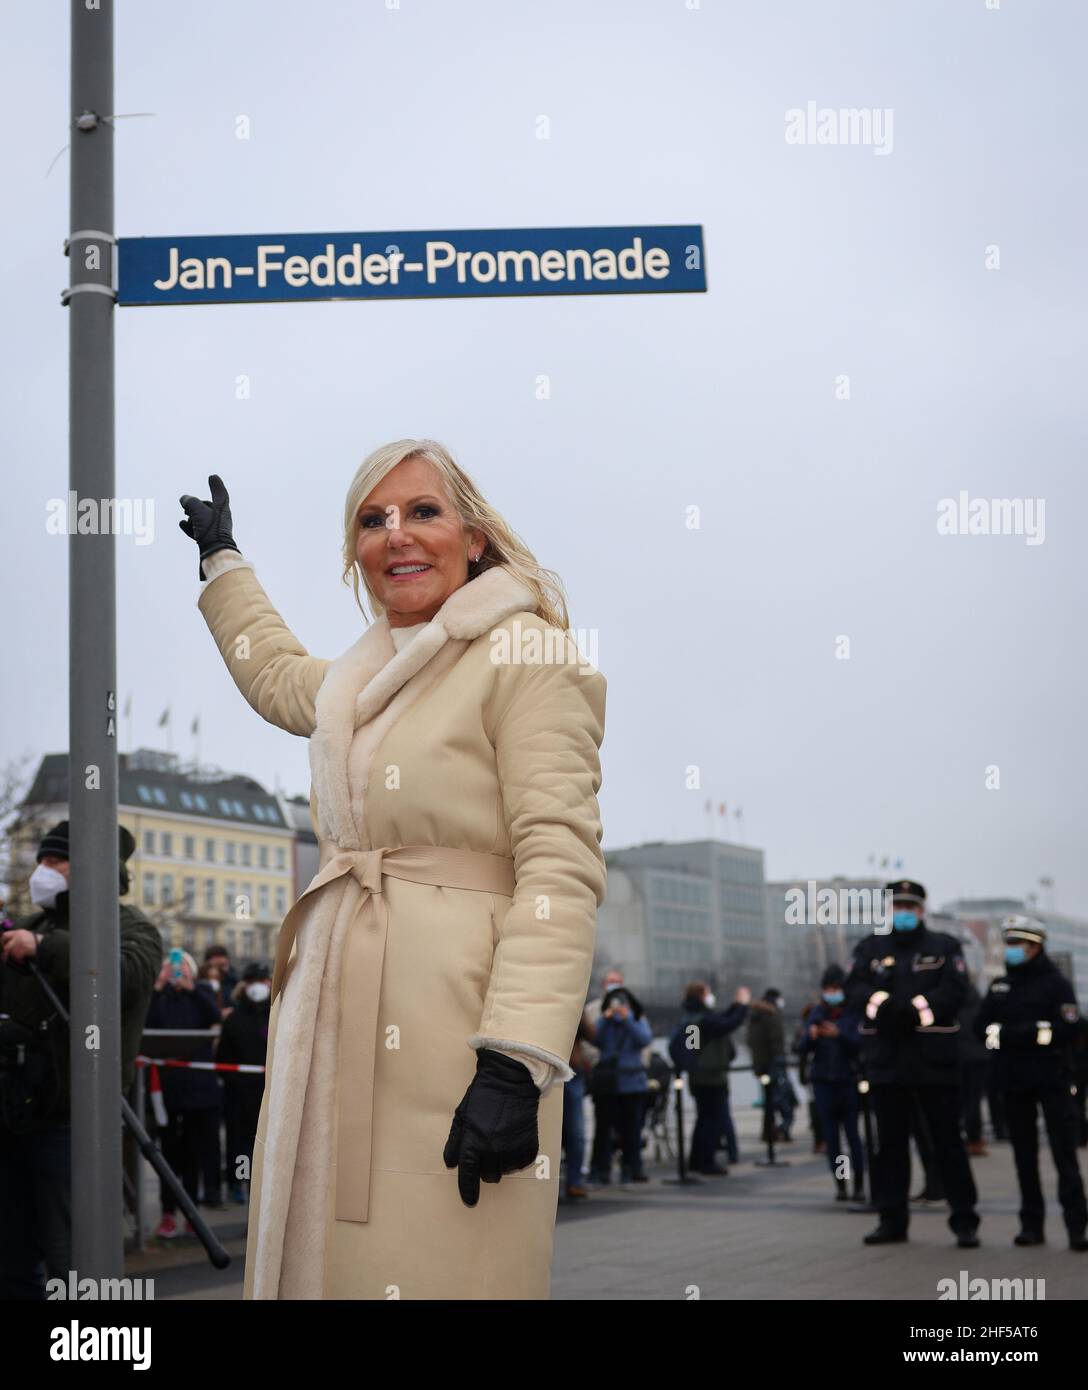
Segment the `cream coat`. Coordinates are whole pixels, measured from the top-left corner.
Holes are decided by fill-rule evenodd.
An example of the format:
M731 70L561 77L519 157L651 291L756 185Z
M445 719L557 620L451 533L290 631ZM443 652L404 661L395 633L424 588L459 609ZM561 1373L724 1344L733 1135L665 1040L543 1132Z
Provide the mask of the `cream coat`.
M538 1164L482 1188L478 1206L466 1209L442 1155L452 1116L475 1072L474 1045L514 1043L553 1063L570 1053L589 983L596 917L606 887L598 803L606 681L582 663L574 644L529 611L530 594L509 571L495 567L453 593L433 621L396 653L383 616L335 663L310 657L276 612L247 561L233 558L203 586L198 604L241 694L267 721L310 740L311 810L321 850L318 875L284 920L274 981L266 1085L255 1149L244 1294L248 1298L547 1298L559 1168L563 1086L553 1085L540 1099Z

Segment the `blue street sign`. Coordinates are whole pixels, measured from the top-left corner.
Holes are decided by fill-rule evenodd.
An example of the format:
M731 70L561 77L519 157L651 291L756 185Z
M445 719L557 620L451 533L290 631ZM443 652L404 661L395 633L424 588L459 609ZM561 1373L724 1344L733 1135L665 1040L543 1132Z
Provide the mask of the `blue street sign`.
M119 240L119 305L220 303L330 299L379 299L540 295L701 292L707 290L702 226L665 226L392 232L125 238Z

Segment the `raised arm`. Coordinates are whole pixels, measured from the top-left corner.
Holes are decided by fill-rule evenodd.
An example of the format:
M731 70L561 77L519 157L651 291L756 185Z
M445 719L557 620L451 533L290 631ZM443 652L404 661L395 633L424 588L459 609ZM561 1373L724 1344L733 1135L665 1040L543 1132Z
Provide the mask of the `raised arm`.
M209 477L212 501L203 501L187 495L181 499L188 518L178 525L200 546L202 584L198 604L232 678L246 701L267 721L291 733L308 738L316 727L315 700L330 662L310 656L276 610L256 577L252 564L241 555L233 540L228 494L218 476Z

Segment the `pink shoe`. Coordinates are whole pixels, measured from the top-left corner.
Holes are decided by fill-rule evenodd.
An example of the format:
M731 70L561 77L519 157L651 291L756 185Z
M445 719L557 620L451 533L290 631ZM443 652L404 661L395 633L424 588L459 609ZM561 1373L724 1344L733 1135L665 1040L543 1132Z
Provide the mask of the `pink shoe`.
M174 1216L170 1214L164 1214L154 1234L156 1239L162 1239L166 1240L175 1238L178 1234L177 1222Z

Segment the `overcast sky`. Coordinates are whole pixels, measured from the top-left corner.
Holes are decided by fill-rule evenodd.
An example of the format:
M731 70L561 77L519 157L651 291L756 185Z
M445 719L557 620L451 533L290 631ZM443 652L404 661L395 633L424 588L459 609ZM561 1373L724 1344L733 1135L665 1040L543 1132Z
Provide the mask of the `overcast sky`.
M231 491L236 538L274 602L311 653L334 658L358 637L362 620L338 574L341 511L351 474L374 446L409 435L443 440L539 557L567 581L574 627L595 628L609 691L601 800L606 847L706 835L705 799L743 807L743 841L764 848L769 878L868 873L870 855L897 857L936 897L1025 893L1052 876L1059 910L1087 915L1085 706L1085 12L1074 0L844 1L553 0L536 6L456 0L240 2L129 0L116 6L116 112L155 112L116 126L116 230L119 236L702 223L706 234L708 294L120 308L117 312L117 493L155 501L155 542L118 538L120 697L133 696L135 744L165 746L157 716L172 706L175 751L191 754L190 721L200 714L203 758L299 794L310 787L306 744L262 722L235 690L197 608L196 547L177 530L178 498L219 471ZM67 493L67 284L68 154L45 172L68 137L68 5L8 6L3 49L9 199L1 267L7 612L0 757L67 748L67 540L45 534L46 500ZM937 534L938 503L963 491L974 498L1044 498L1045 537ZM787 111L816 107L891 110L891 148L787 143ZM238 376L251 378L251 399L234 399ZM685 789L688 766L699 766L703 788Z

